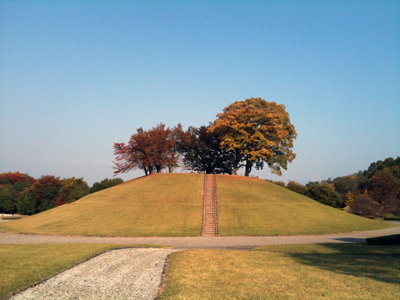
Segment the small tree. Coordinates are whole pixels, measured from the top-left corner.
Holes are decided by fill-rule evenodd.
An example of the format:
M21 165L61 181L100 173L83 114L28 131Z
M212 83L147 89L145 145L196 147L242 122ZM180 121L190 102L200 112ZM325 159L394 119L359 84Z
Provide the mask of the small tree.
M89 187L87 183L82 179L84 178L79 178L71 177L73 178L63 179L62 181L61 196L57 206L60 206L60 204L70 203L75 201L85 196L89 193Z
M288 162L292 162L296 155L291 149L293 146L293 141L297 135L295 128L290 122L289 115L286 111L284 105L279 105L274 102L268 102L260 98L251 98L244 101L237 101L224 108L224 112L217 115L217 118L209 129L210 132L215 132L221 135L221 147L232 152L233 174L236 175L238 170L241 166L245 166L245 176L249 176L253 166L257 169L262 169L265 161L273 173L281 175L281 168L286 170Z
M4 186L0 187L0 212L7 213L13 213L17 212L17 199L15 190L13 186L14 185L6 185L8 186Z
M39 204L38 211L44 211L55 207L55 203L60 197L60 192L62 185L60 178L52 175L44 175L37 180L30 189L32 190L32 194L34 198L36 198Z
M399 192L400 186L399 188L399 183L390 171L381 171L372 176L368 184L368 191L371 196L373 200L377 202L383 211L384 213L388 213L394 208L397 196Z
M315 200L323 204L338 208L342 207L344 203L342 198L340 194L339 193L335 191L333 184L321 184L311 183L304 195Z
M304 186L297 182L293 181L289 181L289 182L286 186L286 188L300 194L304 195L306 193L307 189L308 188Z
M348 204L352 211L356 214L365 217L374 217L378 215L379 215L380 208L378 204L375 202L373 200L368 193L364 193L357 196L356 196L354 200L348 202Z
M348 176L346 176L335 178L333 181L334 186L336 191L341 194L344 199L346 195L350 192L354 191L357 187L358 186L358 182L356 177L352 175Z
M18 209L17 208L17 202L21 192L32 185L35 181L35 179L26 174L23 174L19 172L11 173L13 172L4 173L0 174L0 212L9 213L16 213Z
M95 182L91 188L89 189L89 193L93 193L119 184L124 182L124 180L120 178L115 178L111 179L105 179L100 182Z
M40 202L40 201L33 196L33 192L32 189L26 189L28 190L22 192L18 200L17 205L18 211L20 214L27 215L32 215L40 211L38 209Z

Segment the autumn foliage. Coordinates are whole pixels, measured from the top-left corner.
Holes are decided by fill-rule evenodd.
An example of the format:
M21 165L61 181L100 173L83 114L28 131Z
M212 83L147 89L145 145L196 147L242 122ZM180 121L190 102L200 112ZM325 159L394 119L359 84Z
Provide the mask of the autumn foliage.
M30 215L69 203L73 202L89 194L89 186L83 179L74 177L61 179L53 175L44 175L37 179L37 180L30 176L19 172L9 172L0 174L0 213L19 213L25 215ZM99 190L108 188L124 181L120 178L116 178L111 180L106 179L101 182L100 187L97 181L91 190Z
M178 144L184 133L180 124L172 128L167 127L163 124L161 124L145 132L142 128L137 129L137 133L132 135L128 143L114 143L114 155L116 155L115 168L115 174L127 172L134 169L143 169L146 175L154 173L159 173L163 168L167 168L171 172L178 164Z
M11 173L13 172L10 172L6 173L0 174L0 184L6 185L4 184L10 184L14 185L18 182L21 182L29 184L33 184L35 181L35 179L26 174L23 174L19 172Z
M354 174L326 180L319 182L309 182L304 186L298 183L292 181L287 184L286 188L309 197L324 204L340 208L348 207L350 212L366 217L384 217L391 214L400 216L400 156L395 159L389 157L383 161L379 161L371 163L368 169Z
M223 113L218 114L216 120L210 126L190 127L185 133L180 124L172 129L161 124L151 130L145 131L141 127L131 137L128 143L114 143L115 167L115 174L127 172L134 169L143 169L146 175L159 172L166 167L170 172L177 166L180 159L184 167L198 172L213 173L237 174L237 170L241 167L245 166L245 176L249 176L254 165L256 169L262 169L265 162L273 172L281 176L281 168L287 169L287 164L295 158L296 154L292 152L293 142L297 135L294 127L290 122L289 116L284 105L279 105L274 102L268 102L260 98L251 98L244 101L237 101L225 108Z
M232 152L233 173L234 175L241 166L245 166L245 176L249 176L253 166L259 169L263 168L264 163L267 163L272 172L281 175L281 168L286 170L288 162L292 162L296 155L292 150L293 146L293 141L297 135L295 128L290 122L289 115L286 111L284 105L279 105L274 102L268 102L260 98L253 98L242 101L237 101L223 109L223 113L218 114L214 123L209 129L210 132L218 132L221 136L221 147Z
M11 213L15 213L18 211L17 206L17 202L20 195L23 191L31 186L35 181L35 179L26 174L18 172L13 173L11 172L0 174L0 212Z

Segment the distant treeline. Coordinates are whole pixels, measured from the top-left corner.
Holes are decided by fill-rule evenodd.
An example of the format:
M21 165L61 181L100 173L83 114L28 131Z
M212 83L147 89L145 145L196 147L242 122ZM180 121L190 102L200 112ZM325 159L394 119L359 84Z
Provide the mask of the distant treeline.
M6 213L10 214L19 213L25 215L30 215L50 209L67 203L71 203L89 194L114 186L123 182L121 178L109 179L104 179L103 181L94 183L90 189L88 185L82 178L67 178L61 179L52 175L45 175L37 179L35 179L27 174L23 174L18 172L13 173L9 172L0 174L0 213Z
M284 182L276 181L274 183L311 198L321 203L338 208L343 208L347 206L349 211L362 216L371 217L383 217L389 214L400 215L400 156L395 159L389 157L383 161L379 161L371 163L368 169L354 174L321 181L322 182L308 182L305 186L292 180L286 185Z

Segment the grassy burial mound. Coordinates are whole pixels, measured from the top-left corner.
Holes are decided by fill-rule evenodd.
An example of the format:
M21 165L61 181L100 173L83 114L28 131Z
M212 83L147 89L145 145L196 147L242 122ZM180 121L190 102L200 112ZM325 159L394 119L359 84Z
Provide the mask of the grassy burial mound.
M350 214L334 208L319 203L309 198L274 184L258 179L235 176L217 176L218 217L219 235L224 236L275 235L318 234L373 230L388 228L392 225Z
M197 236L201 235L202 217L202 197L204 174L158 174L131 181L87 196L73 203L64 205L23 219L0 224L0 231L43 234L110 236ZM392 225L356 216L319 203L311 199L263 180L237 176L217 175L218 218L219 236L230 236L283 235L337 233L388 228Z
M202 195L204 174L158 174L127 182L114 187L91 194L73 203L67 204L23 219L0 224L0 231L42 234L75 235L108 236L197 236L201 235L202 211Z

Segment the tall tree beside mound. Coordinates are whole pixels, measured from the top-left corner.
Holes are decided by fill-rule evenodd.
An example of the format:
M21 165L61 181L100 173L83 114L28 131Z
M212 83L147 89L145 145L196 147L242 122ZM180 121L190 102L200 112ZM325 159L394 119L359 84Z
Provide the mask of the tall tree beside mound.
M237 101L224 108L223 113L218 114L217 118L209 129L209 132L217 132L221 137L221 148L231 151L232 155L233 174L236 175L239 168L245 166L245 176L249 176L253 166L257 169L262 169L265 162L274 174L281 175L281 168L286 170L288 162L292 162L296 155L292 150L293 146L293 141L297 136L295 128L290 122L289 114L286 111L284 105L279 105L274 102L268 102L260 98L251 98L243 101Z
M164 168L168 168L169 172L172 172L172 169L177 166L178 158L178 148L177 146L180 138L183 133L182 126L179 124L172 129L168 127L166 128L164 124L160 124L148 131L144 131L143 128L139 128L136 134L133 134L127 144L123 143L114 143L114 155L116 155L115 168L115 174L121 173L125 173L131 170L138 169L143 169L146 175L156 172L160 172Z

